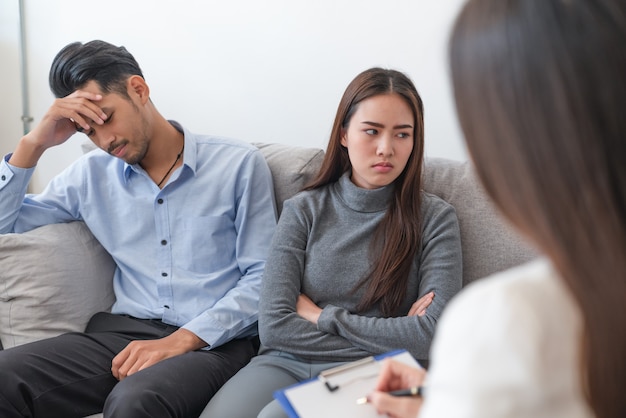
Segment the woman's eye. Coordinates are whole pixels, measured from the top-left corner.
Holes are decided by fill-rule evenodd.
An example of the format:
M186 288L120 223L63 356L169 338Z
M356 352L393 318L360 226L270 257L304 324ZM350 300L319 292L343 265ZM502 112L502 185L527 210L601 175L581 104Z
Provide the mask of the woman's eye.
M402 132L397 135L401 138L409 138L410 136L410 134L405 132Z
M369 135L375 135L377 134L377 130L375 129L368 129L364 131L366 132L365 133Z

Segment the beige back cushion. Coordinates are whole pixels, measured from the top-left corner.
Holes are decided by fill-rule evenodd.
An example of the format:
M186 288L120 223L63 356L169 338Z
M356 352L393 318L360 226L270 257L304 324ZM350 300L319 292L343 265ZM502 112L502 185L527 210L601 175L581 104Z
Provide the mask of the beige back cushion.
M430 158L425 161L423 184L425 190L442 198L455 207L460 226L462 243L463 261L463 281L464 285L472 281L529 261L536 257L537 253L500 215L480 184L469 162L461 162L440 158Z

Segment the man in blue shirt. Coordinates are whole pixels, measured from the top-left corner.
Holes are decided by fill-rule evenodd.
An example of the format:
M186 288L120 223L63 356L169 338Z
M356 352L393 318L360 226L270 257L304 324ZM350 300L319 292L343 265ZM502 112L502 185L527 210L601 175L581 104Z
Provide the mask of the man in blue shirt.
M83 221L116 261L114 288L117 300L110 313L95 314L84 333L74 333L0 351L0 417L38 416L85 416L104 410L106 417L197 417L217 389L255 354L258 294L269 243L275 227L276 213L271 175L264 158L253 145L234 140L194 134L160 115L150 98L150 90L134 57L125 49L99 40L84 44L74 43L63 48L54 59L50 73L50 87L57 98L39 124L20 140L14 152L0 161L0 233L27 231L46 224ZM100 148L83 156L50 182L40 195L26 195L26 187L39 159L46 149L64 142L78 130L84 133Z

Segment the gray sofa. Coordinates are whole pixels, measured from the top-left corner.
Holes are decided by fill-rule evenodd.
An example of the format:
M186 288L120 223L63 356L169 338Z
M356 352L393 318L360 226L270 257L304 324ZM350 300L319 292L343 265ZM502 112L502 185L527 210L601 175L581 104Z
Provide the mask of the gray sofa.
M111 281L115 265L82 222L73 223L48 225L26 233L0 235L0 339L4 349L70 331L83 330L92 313L109 309L114 301ZM463 257L464 284L530 260L535 256L534 250L530 247L500 219L476 180L470 163L437 158L426 158L424 173L424 189L446 200L456 208L461 230ZM323 150L277 144L256 144L266 158L273 175L278 209L282 209L282 202L297 192L318 170L323 157Z

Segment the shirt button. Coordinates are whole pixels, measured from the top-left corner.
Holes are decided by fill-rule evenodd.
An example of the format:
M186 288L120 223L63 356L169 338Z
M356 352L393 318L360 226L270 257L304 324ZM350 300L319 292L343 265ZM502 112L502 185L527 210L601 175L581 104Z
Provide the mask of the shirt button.
M163 272L161 273L162 277L166 277L169 275L165 272Z
M4 175L2 175L1 178L2 181L5 181L6 180L6 176Z
M161 243L162 245L166 245L167 244L167 240L162 240Z
M163 204L164 200L163 202L163 199L160 198L157 200L158 204Z
M170 309L169 305L164 305L165 310L166 309Z

